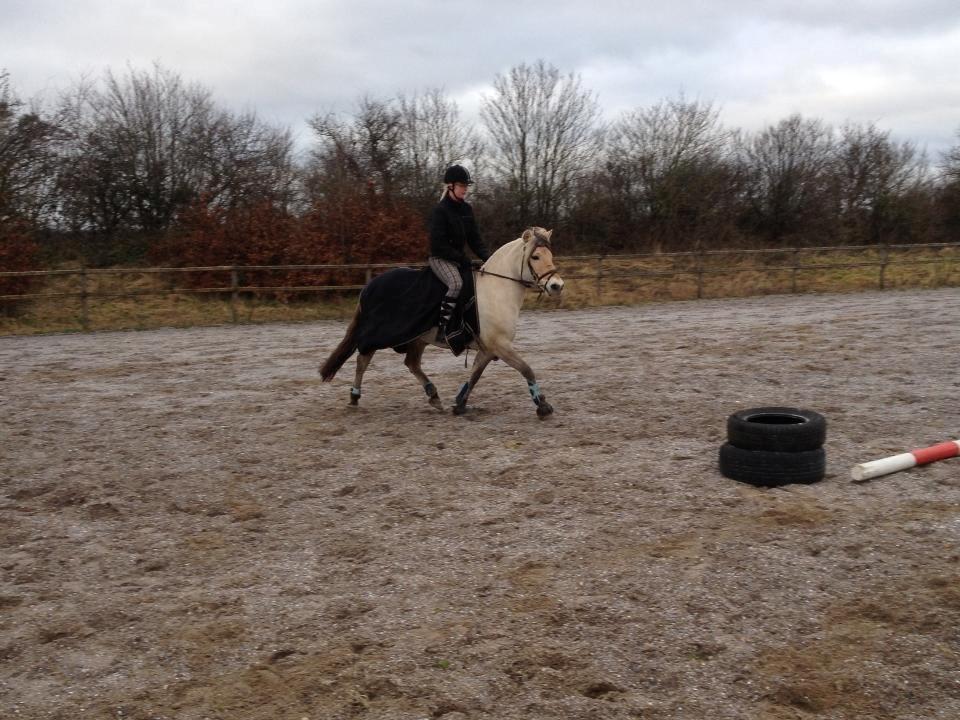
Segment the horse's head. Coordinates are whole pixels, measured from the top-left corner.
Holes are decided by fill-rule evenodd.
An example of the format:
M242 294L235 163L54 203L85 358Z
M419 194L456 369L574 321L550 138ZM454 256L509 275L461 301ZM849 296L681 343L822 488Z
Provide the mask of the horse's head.
M552 230L548 230L538 227L532 227L525 230L523 234L525 264L532 277L532 282L549 295L558 295L563 291L564 281L559 275L554 264L551 242Z

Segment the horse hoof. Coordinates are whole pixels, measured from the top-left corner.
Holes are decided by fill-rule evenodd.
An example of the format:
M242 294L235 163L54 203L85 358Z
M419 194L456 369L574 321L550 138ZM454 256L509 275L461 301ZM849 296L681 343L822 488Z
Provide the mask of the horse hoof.
M429 398L429 404L433 407L439 410L444 410L443 404L438 395L434 396Z
M457 416L464 415L467 411L467 407L464 403L464 405L457 405L453 406L452 411L453 415Z
M536 412L538 417L542 419L552 414L554 411L551 405L544 400L537 406Z

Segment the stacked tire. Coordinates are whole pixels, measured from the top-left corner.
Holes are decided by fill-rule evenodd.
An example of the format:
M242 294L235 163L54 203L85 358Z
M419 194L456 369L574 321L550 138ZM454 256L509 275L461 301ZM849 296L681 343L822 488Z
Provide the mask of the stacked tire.
M726 477L760 487L777 487L794 483L811 484L824 478L826 471L826 454L823 446L826 438L826 419L821 415L813 411L789 407L763 407L743 410L731 414L727 420L727 442L721 446L719 456L720 471Z

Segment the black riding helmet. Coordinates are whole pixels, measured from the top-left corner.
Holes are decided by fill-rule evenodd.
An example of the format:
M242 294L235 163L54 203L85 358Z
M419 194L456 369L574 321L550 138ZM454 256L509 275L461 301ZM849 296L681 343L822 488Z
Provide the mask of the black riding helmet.
M463 183L469 185L473 184L473 182L468 171L462 165L451 165L446 170L443 177L443 183Z

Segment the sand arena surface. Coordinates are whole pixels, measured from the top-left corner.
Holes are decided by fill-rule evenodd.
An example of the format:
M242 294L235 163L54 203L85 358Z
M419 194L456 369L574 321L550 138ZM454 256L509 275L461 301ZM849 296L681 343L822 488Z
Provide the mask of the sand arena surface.
M367 374L360 408L347 408L352 360L331 384L321 384L315 368L344 333L341 322L0 338L0 623L0 718L223 720L641 718L776 720L818 718L956 720L960 710L960 458L854 485L847 474L852 464L960 436L960 290L755 298L524 314L518 343L557 414L540 422L519 374L499 362L489 367L462 419L433 409L395 352L379 352ZM727 415L735 409L792 403L827 416L828 477L820 484L765 491L723 479L715 467ZM429 348L424 363L448 407L466 374L462 360Z

